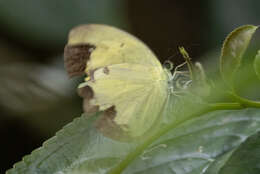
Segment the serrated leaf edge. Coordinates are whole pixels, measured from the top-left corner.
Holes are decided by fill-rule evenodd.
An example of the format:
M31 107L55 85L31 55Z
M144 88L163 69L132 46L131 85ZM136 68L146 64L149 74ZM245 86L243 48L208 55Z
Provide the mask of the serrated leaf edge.
M18 162L13 165L13 168L7 170L5 174L11 174L17 167L21 165L26 165L27 167L27 163L26 160L33 157L34 156L38 154L38 152L42 150L47 148L47 146L53 142L58 140L63 133L70 129L75 124L83 119L89 119L94 117L98 115L99 114L90 115L92 116L87 116L83 114L81 116L76 118L71 122L66 125L60 130L52 137L44 142L43 142L42 146L34 150L29 154L24 156L21 161Z

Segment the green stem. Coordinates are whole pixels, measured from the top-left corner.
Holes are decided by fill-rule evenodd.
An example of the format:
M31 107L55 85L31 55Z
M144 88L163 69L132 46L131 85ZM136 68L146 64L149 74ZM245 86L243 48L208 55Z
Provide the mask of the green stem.
M175 121L170 124L157 132L157 133L150 137L142 144L136 147L136 148L133 152L128 154L117 166L109 171L108 174L120 174L135 158L143 153L144 149L148 148L152 143L160 137L165 134L171 130L176 128L177 127L182 123L192 118L201 116L202 115L212 111L221 110L233 110L242 109L245 107L238 103L218 103L214 104L210 104L206 106L208 107L203 108L197 112L188 116L189 117L182 117L187 119L179 120Z
M244 106L239 103L218 103L214 104L209 104L209 105L211 109L211 111L222 110L236 110L245 108Z
M234 100L238 102L245 107L247 107L260 108L260 102L255 101L244 98L243 98L239 96L234 92L231 92L229 93L230 95Z

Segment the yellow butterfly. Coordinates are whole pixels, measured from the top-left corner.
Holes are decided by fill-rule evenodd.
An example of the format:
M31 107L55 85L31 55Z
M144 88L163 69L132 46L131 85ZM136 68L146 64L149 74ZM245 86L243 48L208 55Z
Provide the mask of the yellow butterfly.
M154 54L143 42L126 32L110 26L97 24L91 24L87 25L82 25L71 30L69 34L68 43L65 48L64 53L65 65L70 76L87 74L85 82L79 85L79 93L84 99L83 107L86 113L100 111L104 111L103 114L97 122L98 129L105 135L114 139L125 140L139 138L153 130L155 125L160 122L163 109L167 101L169 94L169 83L172 77L168 70L163 67Z

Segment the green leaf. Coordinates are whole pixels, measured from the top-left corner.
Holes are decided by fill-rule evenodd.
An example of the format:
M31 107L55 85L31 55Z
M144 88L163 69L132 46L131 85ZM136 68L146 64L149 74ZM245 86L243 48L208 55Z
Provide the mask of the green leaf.
M250 136L245 142L241 144L238 148L233 154L223 168L221 169L220 174L259 174L260 172L260 132L259 132L254 135Z
M250 25L246 25L238 28L231 32L227 37L224 42L220 59L220 71L224 80L228 85L232 86L234 73L237 71L241 63L241 60L248 46L253 35L258 27L256 26Z
M234 151L235 150L231 150L230 152L225 153L216 159L207 169L205 173L206 174L218 174L220 170L230 157Z
M254 64L254 68L257 75L260 80L260 50L258 50L258 52L256 56L255 57Z
M103 136L95 130L94 123L97 116L91 116L87 118L83 116L77 119L57 133L57 135L49 140L39 149L35 151L30 155L25 157L22 162L17 163L14 168L8 171L7 174L46 174L64 174L68 173L73 174L89 173L94 174L107 173L112 167L121 167L121 161L125 159L126 155L134 155L135 161L126 161L127 168L122 172L125 174L149 174L170 174L174 173L179 174L199 174L205 172L211 174L212 169L219 169L224 165L234 149L247 139L247 137L257 132L260 126L260 121L259 117L260 113L260 109L246 109L248 110L224 111L212 112L201 117L191 119L174 129L171 129L166 133L155 139L149 147L143 151L142 155L137 155L137 151L136 144L117 142Z
M101 134L97 132L94 126L95 121L100 114L86 116L85 114L76 119L71 123L66 126L52 138L45 142L41 148L35 150L29 155L24 157L22 161L14 165L14 168L6 172L6 174L50 174L81 173L102 173L102 171L107 170L115 165L117 161L135 145L131 144L117 142L102 136Z
M260 125L260 120L259 118L260 110L254 109L248 109L250 110L236 111L221 111L208 114L202 117L190 120L175 129L171 130L151 145L148 150L135 160L126 170L124 174L136 173L141 174L156 174L160 173L165 174L170 174L174 173L179 174L199 174L207 171L212 166L224 160L225 163L226 158L222 156L230 152L240 144L249 136L256 132Z

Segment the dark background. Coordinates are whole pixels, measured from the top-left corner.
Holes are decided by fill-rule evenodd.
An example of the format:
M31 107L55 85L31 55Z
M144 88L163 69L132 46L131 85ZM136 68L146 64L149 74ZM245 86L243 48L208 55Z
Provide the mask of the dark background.
M162 62L168 59L177 64L182 62L182 57L178 54L177 46L185 46L193 60L200 60L208 63L204 66L217 67L219 52L222 42L227 34L240 25L249 24L259 25L260 9L260 0L223 0L213 1L199 0L195 1L155 0L80 0L67 1L61 0L46 0L42 1L28 0L16 0L8 1L0 0L0 6L0 131L1 135L0 144L0 174L11 167L14 163L20 161L22 157L41 145L44 141L54 135L56 131L82 113L81 100L77 95L75 89L82 78L68 79L63 66L63 50L69 30L76 25L86 23L104 23L119 27L132 33L148 44Z

